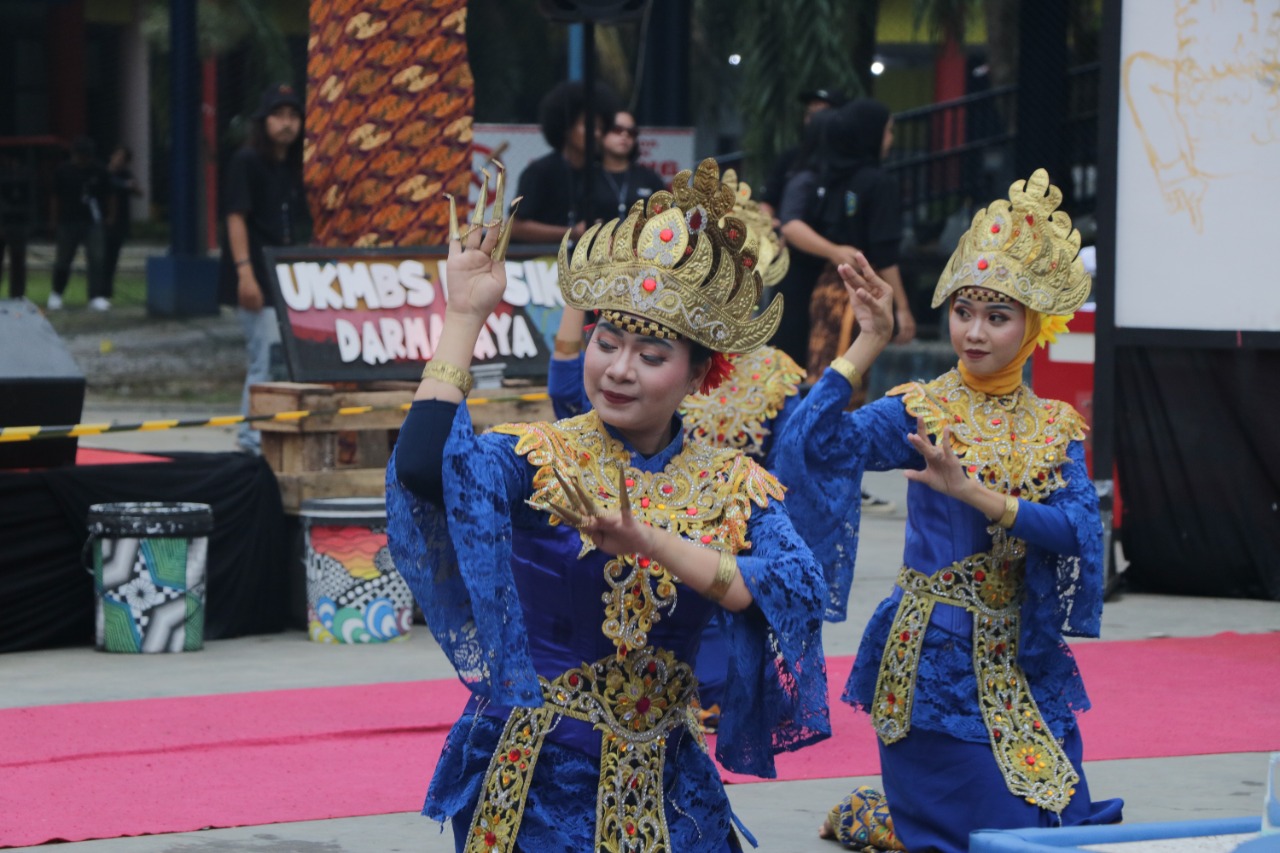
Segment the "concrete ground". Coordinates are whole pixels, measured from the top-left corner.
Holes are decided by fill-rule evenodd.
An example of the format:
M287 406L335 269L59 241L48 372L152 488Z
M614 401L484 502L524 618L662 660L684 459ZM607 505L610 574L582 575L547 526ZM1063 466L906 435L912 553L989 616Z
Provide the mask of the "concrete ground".
M209 642L201 652L151 656L107 655L84 647L0 655L0 707L447 678L453 673L426 628L417 626L408 642L371 647L327 646L309 642L302 631ZM1085 763L1094 796L1126 798L1126 821L1137 823L1248 816L1260 814L1267 754L1251 753ZM418 814L395 814L72 843L56 848L67 853L210 853L224 850L269 853L366 853L373 851L453 851L451 835ZM152 324L119 320L109 352L93 342L102 339L102 328L59 329L91 381L83 420L135 421L163 417L197 417L235 412L234 381L213 394L217 401L140 399L123 393L103 363L112 353L187 350L186 371L197 372L201 361L215 360L238 347L233 317L160 324L171 337L155 334ZM1280 603L1232 599L1199 599L1121 592L1104 610L1103 640L1280 631ZM813 781L735 785L729 791L734 807L766 851L831 851L839 849L815 835L827 809L856 784L876 784L876 777L848 777ZM848 622L827 626L824 638L829 655L850 655L876 603L889 588L896 573L904 530L905 481L898 474L871 474L867 489L898 504L894 514L865 518ZM114 434L80 439L85 446L151 451L235 449L233 430L225 428ZM1152 725L1177 708L1152 708ZM1134 690L1140 692L1143 673L1134 673Z

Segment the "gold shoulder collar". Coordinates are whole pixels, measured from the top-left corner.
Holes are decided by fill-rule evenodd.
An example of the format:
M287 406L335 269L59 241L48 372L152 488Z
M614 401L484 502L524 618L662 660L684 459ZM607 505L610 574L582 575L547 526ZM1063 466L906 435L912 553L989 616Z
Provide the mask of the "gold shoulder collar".
M781 500L785 491L776 478L740 451L688 440L662 471L648 472L632 468L630 452L606 431L595 411L553 423L506 424L494 431L519 437L515 450L535 468L530 504L539 507L568 503L552 470L574 471L581 485L605 511L616 510L620 503L620 485L625 485L633 514L641 521L675 533L705 547L734 554L751 547L746 530L753 506L766 507L770 498ZM677 584L670 572L656 561L639 554L621 554L605 562L604 575L607 586L602 631L614 644L620 657L647 644L649 627L676 606ZM595 549L591 539L580 534L582 556ZM554 513L548 513L552 527L562 523Z
M1086 427L1084 418L1065 402L1039 399L1025 384L1008 396L993 397L967 387L954 369L928 383L910 383L893 388L888 394L901 397L908 413L923 420L927 432L937 439L944 425L950 427L951 445L969 476L1002 493L1035 501L1042 500L1066 483L1060 472L1067 459L1067 445L1074 440L1084 440Z
M686 435L716 445L738 449L756 458L762 458L765 453L765 443L771 431L769 424L786 404L788 398L796 395L805 373L786 353L772 347L762 347L749 353L728 355L734 369L719 387L708 394L693 395L687 398L682 406Z

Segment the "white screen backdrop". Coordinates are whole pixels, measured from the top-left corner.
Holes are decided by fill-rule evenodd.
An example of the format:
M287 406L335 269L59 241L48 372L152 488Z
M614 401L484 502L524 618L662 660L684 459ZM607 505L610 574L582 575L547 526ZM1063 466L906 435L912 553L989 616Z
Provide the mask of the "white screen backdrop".
M1116 237L1116 327L1198 330L1280 331L1280 85L1280 0L1123 0Z

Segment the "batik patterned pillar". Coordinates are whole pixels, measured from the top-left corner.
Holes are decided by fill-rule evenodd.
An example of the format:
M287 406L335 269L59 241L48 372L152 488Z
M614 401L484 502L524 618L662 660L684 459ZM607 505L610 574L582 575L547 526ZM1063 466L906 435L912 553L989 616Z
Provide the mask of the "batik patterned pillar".
M445 191L466 198L470 177L474 94L465 41L466 0L317 0L311 3L306 126L305 177L315 223L314 241L324 246L377 246L442 244L447 241L448 213Z

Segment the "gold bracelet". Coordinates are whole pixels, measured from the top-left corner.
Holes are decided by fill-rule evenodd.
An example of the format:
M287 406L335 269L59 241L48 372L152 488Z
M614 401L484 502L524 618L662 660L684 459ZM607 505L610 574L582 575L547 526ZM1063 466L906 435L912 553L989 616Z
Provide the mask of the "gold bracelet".
M566 340L556 336L554 339L554 354L570 356L578 354L582 348L582 344L581 340Z
M720 602L728 592L734 578L738 573L738 569L735 555L722 551L719 555L719 560L715 576L711 585L703 595L714 602Z
M1005 509L1003 514L997 522L999 526L1007 530L1012 528L1015 522L1019 507L1019 502L1017 498L1006 495L1004 499L1005 501Z
M855 391L860 387L860 375L856 366L852 363L843 357L837 357L829 364L830 368L834 370L845 378Z
M457 388L464 397L472 390L474 379L470 372L447 362L432 360L426 364L421 375L422 379L435 379Z

